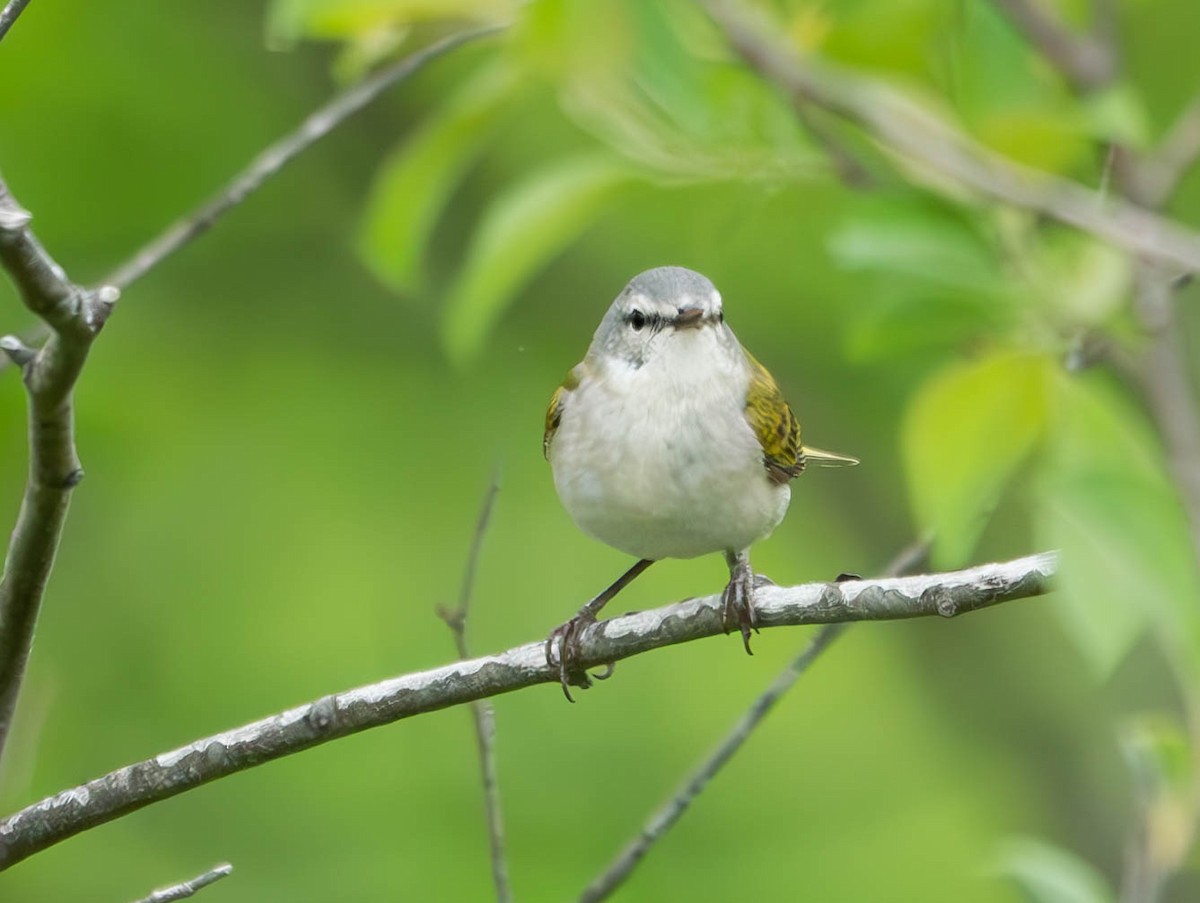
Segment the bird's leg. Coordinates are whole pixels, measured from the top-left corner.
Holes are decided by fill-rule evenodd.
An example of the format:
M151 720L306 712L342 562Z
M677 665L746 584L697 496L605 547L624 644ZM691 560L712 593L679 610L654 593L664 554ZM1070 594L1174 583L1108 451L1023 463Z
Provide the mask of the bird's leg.
M750 647L751 629L758 632L753 596L755 577L750 567L748 549L738 552L726 551L725 556L730 572L730 579L723 593L722 626L727 634L734 625L739 628L747 654L753 654Z
M545 652L547 665L555 667L554 650L556 639L558 648L557 662L563 691L568 701L574 702L569 690L569 684L574 680L586 689L590 684L589 677L577 665L580 652L580 639L584 630L596 622L598 614L604 606L635 578L654 562L648 559L641 559L611 585L581 608L577 615L553 630L546 641ZM612 669L611 663L604 677L610 676Z

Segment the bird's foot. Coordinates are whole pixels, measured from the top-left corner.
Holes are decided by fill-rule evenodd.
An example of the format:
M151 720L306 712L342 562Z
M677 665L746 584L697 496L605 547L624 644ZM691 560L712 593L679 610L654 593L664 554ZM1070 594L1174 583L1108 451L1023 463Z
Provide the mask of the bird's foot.
M739 556L731 566L730 579L722 595L722 626L727 635L734 625L739 628L747 654L753 654L750 645L751 630L758 632L757 620L753 597L756 580L747 560Z
M582 607L577 615L551 632L546 642L545 651L547 665L552 668L558 667L563 692L569 702L574 702L569 687L573 685L586 689L591 686L591 678L579 664L581 653L580 643L583 632L597 621L597 613L630 582L654 562L648 559L641 559L599 595ZM615 665L610 662L603 673L592 675L602 681L612 675ZM555 649L557 645L557 664L555 660Z
M591 687L593 677L598 680L604 680L611 676L615 667L612 662L607 665L605 671L589 676L585 669L579 665L581 636L586 629L598 621L595 615L586 606L577 615L553 630L546 640L545 651L547 665L558 669L563 692L569 702L574 702L570 689L571 684L585 690Z

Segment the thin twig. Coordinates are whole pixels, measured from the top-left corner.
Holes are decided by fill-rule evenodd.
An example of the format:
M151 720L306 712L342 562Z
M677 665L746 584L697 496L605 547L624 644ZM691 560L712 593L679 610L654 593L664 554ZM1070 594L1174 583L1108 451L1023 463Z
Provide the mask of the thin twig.
M0 584L0 755L7 739L33 639L35 625L61 535L71 492L84 476L74 445L73 389L93 341L112 312L118 293L112 288L89 292L74 285L28 229L31 215L18 204L0 178L0 266L14 282L26 307L48 325L51 337L36 351L14 336L0 337L0 349L22 369L28 399L29 471L20 511L9 543Z
M220 778L355 733L417 715L545 683L559 686L558 668L547 665L544 638L499 654L463 661L328 696L125 767L41 801L0 820L0 870L96 825ZM764 586L756 590L756 611L762 628L934 616L948 617L1047 592L1058 565L1055 553L1042 553L1011 561L943 574L786 587ZM667 646L724 634L720 594L617 617L588 627L581 635L579 663L582 668L598 667Z
M651 815L635 838L626 845L605 871L590 883L579 897L580 903L597 903L613 894L656 843L664 837L722 768L739 750L760 722L824 650L851 625L840 623L823 626L813 637L800 655L770 684L718 745L665 804Z
M1162 207L1175 192L1179 184L1200 158L1200 97L1192 101L1176 119L1157 147L1139 160L1136 167L1136 177L1138 187L1136 201L1152 209Z
M1072 180L1022 166L979 144L948 122L887 85L803 59L765 23L747 14L742 5L725 0L700 1L749 65L786 92L855 123L882 146L925 167L939 177L951 179L983 195L1011 205L1035 211L1095 235L1127 251L1200 272L1200 234L1121 198L1106 198Z
M469 658L469 653L466 638L466 626L479 558L483 542L487 532L495 500L500 488L498 467L493 472L478 516L466 564L457 607L453 609L439 608L438 615L452 630L460 658Z
M622 850L606 870L590 883L579 898L580 903L596 903L609 897L619 888L649 851L678 821L710 782L739 750L766 716L816 659L850 624L834 623L821 628L797 657L785 668L756 700L711 753L692 773L676 793L648 819L638 834ZM928 554L929 542L921 541L906 548L884 569L885 576L899 576L920 566Z
M452 35L403 59L340 93L310 115L292 132L261 152L215 195L191 213L178 220L145 245L97 284L122 290L127 287L169 256L208 230L227 212L245 200L296 156L372 101L385 90L409 77L429 62L463 44L501 31L505 26L489 26ZM27 345L40 344L49 334L44 325L31 330L25 338ZM8 362L0 358L0 372L8 366Z
M840 181L847 187L857 189L868 189L875 186L876 180L870 170L830 127L813 114L802 101L794 101L793 108L795 116L816 144L824 151Z
M231 874L233 869L231 864L223 863L189 880L153 891L150 895L135 902L138 903L170 903L193 896L198 891Z
M123 289L142 276L166 257L208 230L224 213L244 200L292 159L372 101L385 90L412 75L433 60L462 45L501 32L505 26L493 25L455 33L383 69L341 93L306 118L297 129L263 151L219 192L197 210L174 223L105 278L101 283Z
M481 771L494 886L498 903L510 903L512 896L507 866L503 817L495 753L495 719L493 707L487 701L481 700L471 704ZM450 628L453 633L460 660L469 658L470 654L466 636L466 628L479 557L489 524L494 503L500 487L498 468L493 473L481 507L467 560L457 608L453 610L439 609L439 615Z
M1094 39L1107 49L1112 59L1112 80L1115 81L1121 66L1119 6L1120 0L1093 0L1092 11L1091 33Z
M1092 33L1078 34L1070 30L1051 13L1047 4L1023 0L992 0L993 4L1001 10L1021 33L1059 70L1077 92L1084 94L1099 90L1111 83L1117 70L1117 60L1114 47L1110 40L1112 29L1109 13L1097 10L1096 27Z
M0 13L0 41L2 41L11 27L29 4L30 0L10 0Z
M1183 337L1178 327L1171 278L1159 268L1143 265L1137 269L1137 296L1136 313L1151 341L1134 369L1150 414L1162 439L1167 455L1167 463L1190 523L1195 562L1200 563L1200 417Z

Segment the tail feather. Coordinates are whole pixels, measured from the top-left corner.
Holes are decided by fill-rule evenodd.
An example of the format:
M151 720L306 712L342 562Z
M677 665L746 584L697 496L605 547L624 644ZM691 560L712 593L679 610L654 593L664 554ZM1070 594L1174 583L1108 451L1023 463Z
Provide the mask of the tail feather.
M828 451L805 445L802 450L806 464L824 467L852 466L860 463L857 458Z

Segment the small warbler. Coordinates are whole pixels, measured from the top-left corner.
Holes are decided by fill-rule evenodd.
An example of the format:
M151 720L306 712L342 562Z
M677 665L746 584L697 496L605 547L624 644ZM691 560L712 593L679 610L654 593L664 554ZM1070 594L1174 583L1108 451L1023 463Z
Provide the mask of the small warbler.
M790 501L789 482L809 465L856 465L857 459L801 445L799 424L770 373L743 348L724 319L721 296L707 277L682 267L661 267L636 275L616 298L601 322L583 361L573 368L551 398L545 421L544 448L560 500L575 523L586 533L640 560L623 576L548 636L546 662L558 665L564 692L570 700L569 683L589 684L577 663L580 635L606 603L655 560L723 552L731 575L723 594L722 619L727 633L736 624L749 654L750 629L757 629L748 549L780 524Z

